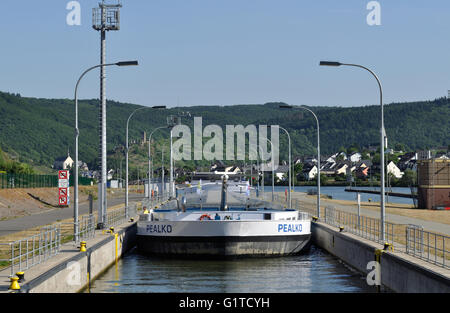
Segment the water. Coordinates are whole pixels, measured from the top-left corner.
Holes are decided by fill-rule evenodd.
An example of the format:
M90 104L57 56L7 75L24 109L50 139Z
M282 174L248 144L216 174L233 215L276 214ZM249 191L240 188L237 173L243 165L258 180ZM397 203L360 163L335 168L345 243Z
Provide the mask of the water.
M352 192L346 192L345 190L346 186L320 186L321 194L326 194L337 200L347 200L352 201L356 200L356 193ZM409 198L395 197L390 196L385 198L388 202L393 203L406 204L413 205L413 199ZM368 202L368 198L373 202L380 202L380 196L375 194L369 194L361 193L361 202ZM410 188L406 187L393 187L385 190L388 191L410 194L411 192ZM295 186L294 192L305 192L305 193L309 190L315 190L318 188L315 186ZM275 186L274 188L275 192L283 192L289 188L286 186ZM379 192L379 187L357 187L357 189L372 190L378 190ZM271 193L272 189L272 186L265 186L265 192Z
M350 269L336 258L319 248L312 246L310 250L301 255L284 257L271 258L224 260L182 260L154 258L140 255L134 250L127 254L93 283L90 289L91 293L186 293L254 293L259 292L282 293L344 293L376 292L374 288L366 284L366 278Z

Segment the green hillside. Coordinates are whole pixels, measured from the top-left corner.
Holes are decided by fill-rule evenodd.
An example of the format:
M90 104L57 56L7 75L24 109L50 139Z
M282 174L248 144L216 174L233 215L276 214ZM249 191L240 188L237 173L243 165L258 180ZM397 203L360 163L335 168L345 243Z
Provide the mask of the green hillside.
M0 92L0 147L11 155L19 155L19 162L27 162L34 166L41 165L51 166L56 158L67 154L68 148L72 156L74 151L74 104L72 99L48 99L26 98L19 95ZM316 123L310 113L301 110L291 111L279 109L279 103L269 103L262 105L202 106L185 107L163 110L142 110L131 119L130 126L130 139L141 140L144 129L148 133L157 127L165 124L167 115L188 110L192 116L203 116L203 125L216 124L221 126L242 124L269 125L277 124L286 128L290 132L293 143L293 155L308 154L315 153L316 139ZM400 142L409 150L414 150L446 146L450 145L450 106L445 97L432 101L385 104L385 125L390 147ZM349 108L335 107L311 107L319 118L321 135L321 150L323 154L333 153L341 147L379 145L379 122L380 110L379 106L353 107ZM92 168L97 163L98 149L98 99L79 101L80 158ZM112 155L117 147L125 144L125 129L128 116L138 105L108 101L107 106L107 121L108 153ZM287 137L280 131L281 151L281 158L286 160ZM153 136L160 144L167 141L167 134L160 130ZM139 154L142 162L145 162L146 148L131 150ZM188 124L193 132L193 118L183 118L183 124Z

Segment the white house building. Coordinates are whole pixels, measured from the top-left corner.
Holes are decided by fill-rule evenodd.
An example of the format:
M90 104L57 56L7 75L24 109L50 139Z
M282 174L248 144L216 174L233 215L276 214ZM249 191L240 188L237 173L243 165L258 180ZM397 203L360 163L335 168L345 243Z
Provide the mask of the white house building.
M54 163L53 168L57 170L66 170L70 168L74 165L74 162L72 158L68 155L64 157L60 157L56 159Z
M351 162L355 163L360 161L362 157L360 153L358 152L356 152L352 154L349 158Z
M397 178L401 178L402 177L404 173L397 167L393 161L391 161L387 166L387 173L392 175Z
M315 165L309 169L305 170L303 173L306 180L311 180L315 178L318 172L317 166Z

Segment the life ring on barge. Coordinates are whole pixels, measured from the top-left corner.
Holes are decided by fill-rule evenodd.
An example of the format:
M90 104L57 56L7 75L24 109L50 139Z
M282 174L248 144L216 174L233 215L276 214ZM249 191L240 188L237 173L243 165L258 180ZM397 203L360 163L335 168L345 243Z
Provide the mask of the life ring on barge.
M204 214L198 219L201 221L203 221L205 218L209 220L212 220L211 216L208 214Z

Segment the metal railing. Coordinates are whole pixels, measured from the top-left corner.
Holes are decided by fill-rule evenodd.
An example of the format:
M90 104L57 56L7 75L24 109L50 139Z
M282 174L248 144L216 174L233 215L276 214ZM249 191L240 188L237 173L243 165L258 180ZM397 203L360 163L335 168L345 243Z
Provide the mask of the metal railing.
M106 218L106 226L107 228L116 226L124 223L130 220L130 217L133 217L137 215L137 204L133 204L128 206L128 212L126 212L125 207L117 208L112 210L108 210Z
M407 224L401 224L385 222L385 238L381 241L381 223L379 219L338 210L333 207L325 207L320 218L322 222L335 227L343 227L343 231L348 232L369 240L382 244L388 243L397 250L403 251L407 254L421 259L425 261L445 268L449 268L450 261L450 237L446 235L423 230L422 226ZM312 209L302 205L301 201L293 198L292 203L293 208L309 213L312 216L317 215L316 208ZM285 204L286 202L285 198L275 194L274 202Z
M94 238L97 225L95 214L81 215L78 224L78 234L74 237L74 223L58 223L48 226L43 227L35 234L22 239L6 242L0 242L0 269L9 268L9 273L12 278L16 272L26 270L47 260L57 255L61 249L61 245L70 242L74 245L76 245L83 241ZM137 216L138 208L137 203L129 206L127 214L124 207L107 211L107 217L106 226L109 228L128 222L131 217ZM151 200L153 204L159 203L165 201L169 198L169 193L155 197Z
M33 266L41 263L45 261L59 253L61 244L61 225L59 224L42 228L39 234L30 236L26 238L6 243L0 243L1 256L9 256L6 258L3 257L0 261L5 262L10 266L10 275L11 277L15 275L16 271L23 271Z
M406 230L406 253L413 256L434 264L446 268L450 268L450 264L446 259L450 257L450 237L445 235L433 233L428 231L424 231L423 227L419 227L415 225L409 225Z
M380 243L388 243L394 246L399 242L399 238L404 234L405 225L401 224L396 224L388 222L385 222L385 236L384 241L381 237L381 224L379 219L369 217L348 212L337 210L331 207L325 207L324 218L324 222L335 227L344 227L345 231L352 233L366 239Z
M78 233L74 235L74 227L75 223L61 223L61 234L64 242L73 240L74 244L77 244L81 242L95 237L96 223L96 217L92 214L87 214L89 215L84 215L80 217L78 224Z

